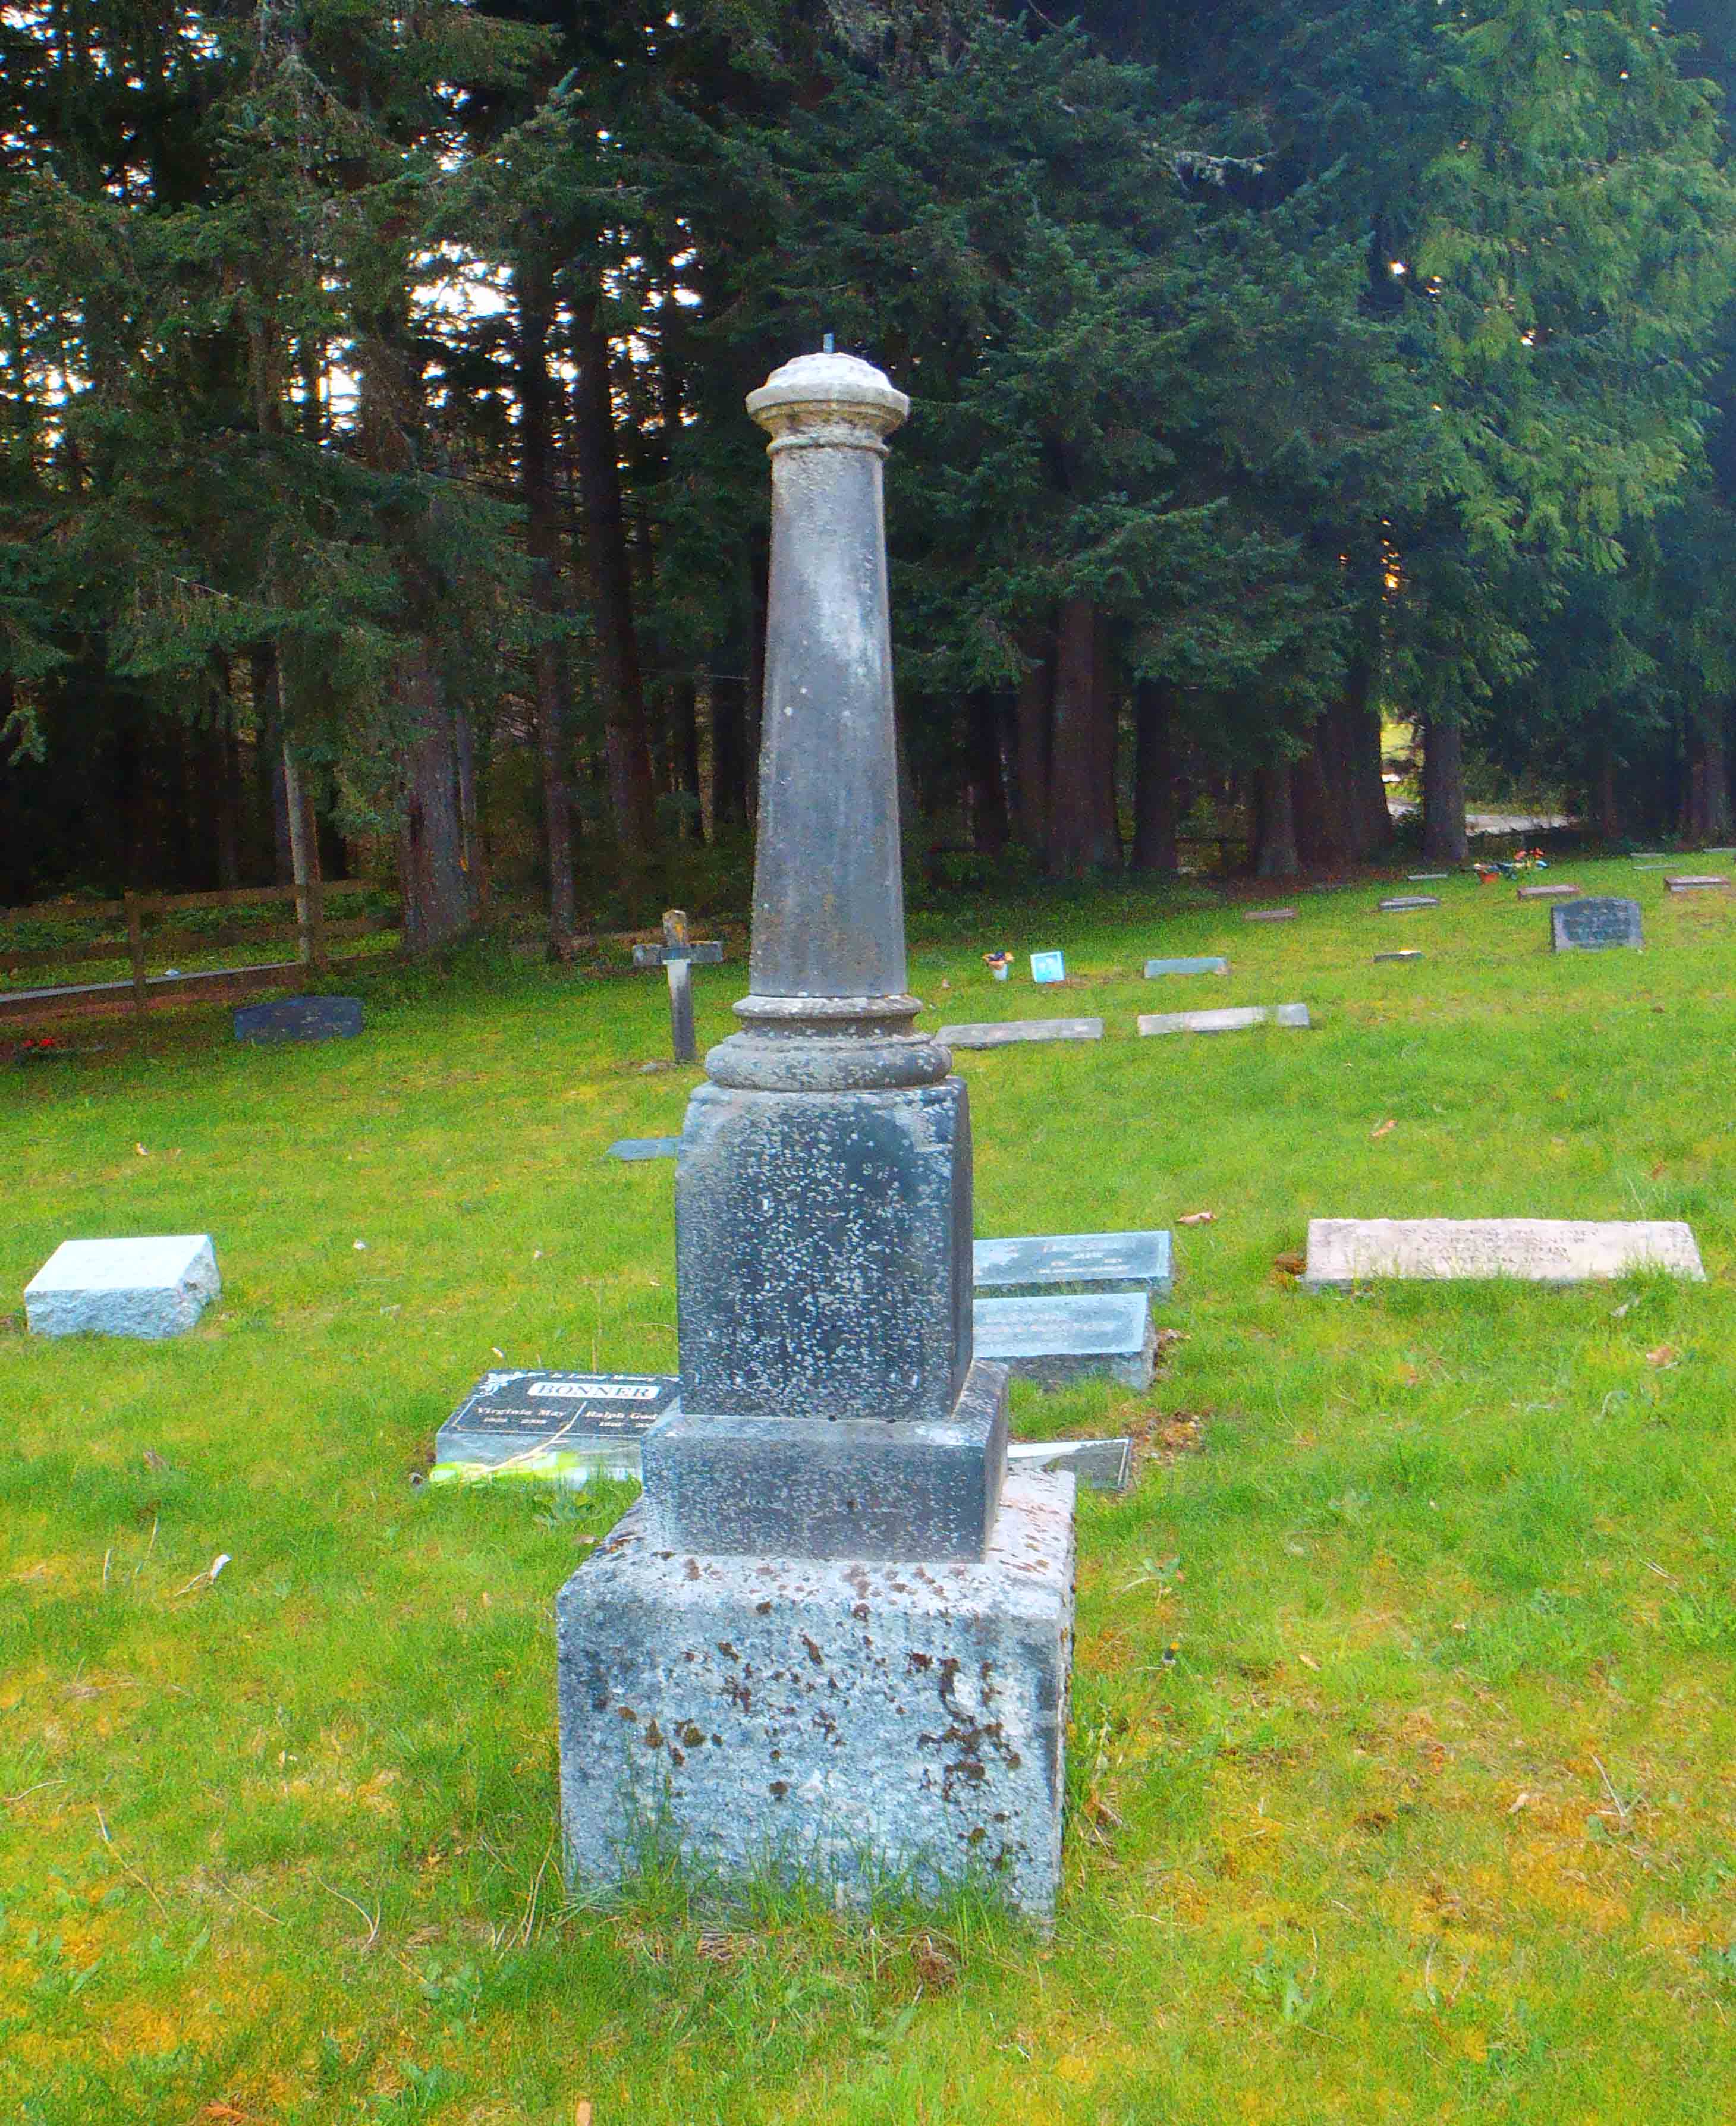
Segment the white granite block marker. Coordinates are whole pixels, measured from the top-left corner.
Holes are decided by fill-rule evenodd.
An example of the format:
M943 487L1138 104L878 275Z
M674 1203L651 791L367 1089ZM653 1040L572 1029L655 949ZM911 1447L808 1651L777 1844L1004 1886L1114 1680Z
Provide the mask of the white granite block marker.
M1224 976L1229 972L1227 959L1221 956L1147 959L1144 967L1144 978L1149 980L1166 976L1209 974Z
M1138 1030L1141 1037L1185 1033L1210 1034L1246 1029L1270 1022L1281 1027L1307 1029L1311 1024L1307 1005L1298 1003L1272 1007L1256 1006L1168 1013L1143 1014L1138 1017Z
M973 1250L973 1286L977 1297L1011 1297L1078 1292L1143 1292L1153 1299L1168 1298L1173 1289L1172 1236L1167 1230L976 1240Z
M1390 896L1379 901L1379 907L1380 912L1404 912L1440 906L1439 896L1417 895Z
M1143 1292L977 1299L972 1312L976 1357L1005 1366L1013 1375L1053 1388L1086 1377L1107 1376L1138 1391L1149 1387L1155 1367L1155 1336L1147 1297Z
M1100 1041L1104 1036L1104 1021L1100 1018L1056 1018L1030 1021L968 1023L941 1027L935 1038L948 1047L967 1049L992 1049L1009 1046L1034 1042Z
M70 1240L62 1243L25 1289L26 1318L31 1332L51 1336L92 1334L156 1340L173 1337L190 1330L221 1287L210 1235L196 1235Z
M1304 1288L1346 1288L1364 1281L1512 1278L1554 1284L1609 1280L1649 1268L1703 1282L1705 1273L1691 1228L1682 1221L1580 1221L1505 1218L1424 1220L1316 1219L1309 1221Z

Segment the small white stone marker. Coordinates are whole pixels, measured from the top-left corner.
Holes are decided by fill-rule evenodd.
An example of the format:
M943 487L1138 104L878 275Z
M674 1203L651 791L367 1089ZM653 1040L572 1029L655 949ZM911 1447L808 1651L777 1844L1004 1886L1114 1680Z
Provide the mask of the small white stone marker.
M1516 889L1517 897L1522 900L1548 900L1559 899L1579 894L1582 890L1577 884L1551 883L1544 885L1522 886Z
M1727 876L1710 874L1678 874L1667 876L1665 881L1667 890L1672 894L1698 890L1728 888L1730 882Z
M1143 1037L1186 1032L1208 1034L1245 1029L1270 1022L1283 1027L1308 1028L1311 1023L1306 1004L1296 1003L1272 1007L1242 1007L1170 1013L1143 1014L1138 1018L1138 1032Z
M1411 895L1388 897L1379 903L1379 912L1403 912L1440 906L1439 896Z
M1705 1276L1691 1228L1682 1221L1564 1221L1513 1218L1423 1220L1313 1219L1309 1221L1303 1285L1308 1289L1346 1288L1364 1281L1514 1278L1556 1284L1613 1279L1643 1269L1659 1269L1697 1282Z
M77 1240L64 1241L24 1290L27 1323L31 1332L50 1336L90 1334L158 1339L175 1336L192 1328L221 1287L211 1238L207 1235Z
M1100 1018L1054 1018L1029 1021L977 1023L940 1027L936 1038L950 1047L967 1049L989 1049L1029 1042L1100 1041L1104 1036L1104 1021Z
M1411 882L1421 882L1447 880L1453 875L1448 872L1432 871L1407 874L1407 880Z
M1293 908L1280 908L1244 912L1242 920L1248 922L1274 922L1294 919L1298 912Z

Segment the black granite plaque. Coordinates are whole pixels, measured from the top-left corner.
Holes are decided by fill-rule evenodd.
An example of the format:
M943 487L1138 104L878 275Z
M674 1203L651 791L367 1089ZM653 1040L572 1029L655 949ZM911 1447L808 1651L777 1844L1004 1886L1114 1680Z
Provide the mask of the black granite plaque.
M1634 900L1615 896L1582 896L1556 905L1551 909L1552 943L1554 951L1599 950L1623 947L1643 948L1642 915L1639 905Z
M499 1370L487 1374L442 1428L442 1438L459 1433L484 1435L506 1434L550 1439L557 1434L574 1443L622 1436L636 1439L669 1409L679 1391L679 1382L672 1377Z
M272 999L238 1009L234 1014L234 1037L247 1042L312 1042L358 1037L363 1028L363 1007L361 999L339 996L308 995Z

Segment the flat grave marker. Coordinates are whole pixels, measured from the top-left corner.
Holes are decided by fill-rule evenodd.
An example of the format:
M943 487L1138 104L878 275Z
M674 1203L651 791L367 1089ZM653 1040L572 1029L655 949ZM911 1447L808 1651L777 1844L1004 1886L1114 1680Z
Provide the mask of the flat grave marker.
M1148 1301L1142 1292L977 1299L973 1308L974 1356L1006 1367L1012 1374L1054 1388L1081 1378L1106 1376L1138 1391L1149 1387L1155 1367L1155 1338Z
M1377 952L1372 956L1374 962L1412 962L1421 960L1426 956L1421 949L1412 948Z
M677 1156L680 1141L678 1136L647 1138L631 1138L617 1141L608 1147L607 1155L627 1162L672 1159Z
M362 999L345 996L300 995L265 1000L236 1009L233 1015L234 1036L239 1042L264 1044L283 1042L315 1042L336 1038L354 1038L362 1032L364 1015Z
M1681 1221L1578 1221L1507 1218L1423 1220L1313 1219L1309 1221L1303 1287L1311 1290L1346 1288L1364 1281L1514 1278L1556 1284L1607 1280L1652 1267L1700 1282L1705 1274L1691 1228Z
M1592 951L1626 947L1644 949L1642 913L1639 902L1619 896L1587 895L1551 907L1550 913L1552 949L1556 952Z
M1379 912L1403 912L1440 906L1439 896L1415 895L1394 896L1382 900L1379 904Z
M1677 874L1667 876L1665 881L1667 891L1672 894L1706 890L1727 889L1730 882L1727 876L1711 874Z
M1142 1292L1157 1300L1170 1297L1173 1289L1172 1236L1167 1230L976 1240L973 1250L973 1289L977 1297L1010 1297L1082 1292Z
M1104 1036L1104 1021L1100 1018L1059 1018L1039 1020L976 1023L940 1027L936 1037L943 1044L957 1049L984 1050L1032 1042L1100 1041Z
M439 1429L432 1482L472 1481L506 1475L558 1481L577 1487L597 1476L636 1479L641 1472L641 1442L645 1433L674 1406L680 1389L678 1378L663 1375L613 1375L503 1368L488 1372Z
M1227 959L1221 956L1202 956L1194 957L1152 958L1144 962L1144 978L1149 980L1172 975L1208 975L1227 976L1229 971Z
M221 1287L213 1245L209 1234L71 1240L62 1243L25 1288L26 1321L31 1332L54 1338L83 1333L159 1341L192 1329Z
M1311 1023L1306 1004L1296 1003L1271 1007L1255 1006L1169 1013L1142 1014L1137 1018L1139 1036L1150 1037L1180 1033L1212 1034L1246 1029L1270 1022L1284 1028L1308 1028Z
M1275 922L1295 919L1298 912L1294 908L1283 908L1249 911L1245 911L1242 919L1246 922Z
M1579 895L1582 890L1577 884L1550 883L1546 885L1521 886L1516 889L1517 898L1522 900L1558 900Z
M1426 882L1449 880L1453 875L1450 872L1430 871L1407 874L1407 882Z
M1097 1439L1066 1439L1047 1442L1008 1442L1008 1462L1030 1470L1071 1472L1081 1487L1115 1493L1125 1491L1131 1476L1132 1439L1128 1437Z

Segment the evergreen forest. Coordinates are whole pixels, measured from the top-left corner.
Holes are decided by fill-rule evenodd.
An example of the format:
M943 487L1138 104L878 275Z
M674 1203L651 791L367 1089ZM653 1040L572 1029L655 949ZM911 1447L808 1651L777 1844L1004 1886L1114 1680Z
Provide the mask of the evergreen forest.
M1393 833L1382 777L1402 729L1418 777L1426 856L1463 860L1468 777L1559 791L1602 838L1729 840L1736 676L1736 12L1724 0L1089 0L1076 12L957 0L7 0L0 24L0 901L282 881L299 866L396 880L409 950L447 947L509 901L537 907L551 948L673 897L739 905L752 828L767 568L767 465L744 394L824 336L882 366L913 403L891 456L887 499L906 845L934 876L1164 876L1196 836L1226 835L1261 876L1379 860Z

